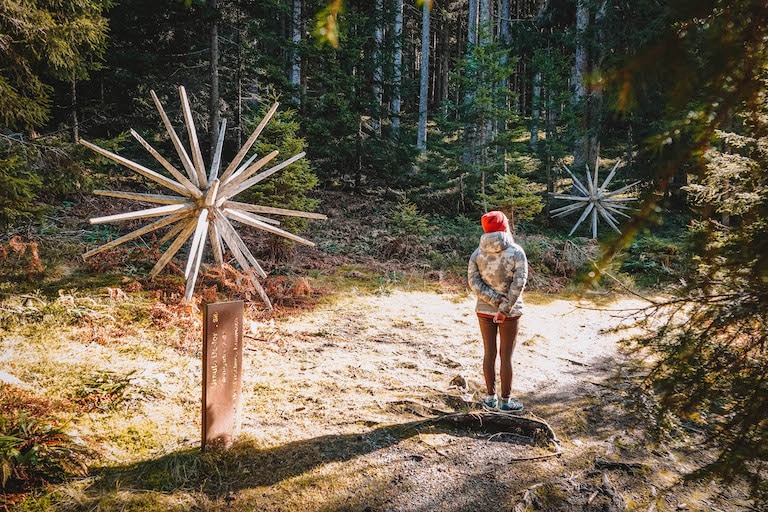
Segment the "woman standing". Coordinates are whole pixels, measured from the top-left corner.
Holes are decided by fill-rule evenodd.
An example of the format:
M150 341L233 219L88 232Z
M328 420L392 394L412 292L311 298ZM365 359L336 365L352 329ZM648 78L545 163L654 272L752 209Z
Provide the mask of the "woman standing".
M527 281L527 261L524 249L514 242L507 217L500 211L491 211L482 216L481 221L484 232L480 239L479 245L470 258L468 268L468 282L477 297L476 311L484 344L483 370L488 396L482 401L485 406L506 411L522 411L523 404L510 396L513 375L512 358L516 343L519 319L523 312L523 290ZM500 405L496 391L496 353L500 353L501 401Z

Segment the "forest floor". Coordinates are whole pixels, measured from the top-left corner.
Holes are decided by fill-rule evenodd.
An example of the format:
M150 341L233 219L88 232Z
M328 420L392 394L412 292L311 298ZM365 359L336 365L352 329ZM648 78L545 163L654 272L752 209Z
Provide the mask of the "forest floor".
M224 454L200 454L200 353L180 341L200 328L197 311L170 312L160 304L150 307L150 320L136 318L127 326L120 316L137 308L119 292L95 299L62 294L62 307L78 307L90 320L40 338L28 328L3 334L0 360L17 387L54 403L78 404L80 412L70 417L69 429L97 453L100 461L89 477L52 488L17 505L20 510L494 511L552 510L750 510L740 489L698 481L686 481L684 476L708 461L706 452L695 447L695 432L677 432L677 439L661 440L655 427L653 404L637 381L637 365L618 347L623 334L611 331L643 302L633 298L556 298L530 292L514 360L514 393L527 407L522 417L546 421L560 443L495 419L512 417L503 413L479 414L476 422L450 423L450 417L472 418L483 392L481 363L482 347L470 296L457 292L440 293L412 281L409 289L339 293L310 310L275 319L246 315L242 432L232 449ZM99 385L110 385L109 378L126 384L118 401L93 402ZM90 393L82 393L85 378L90 378Z
M89 475L23 495L1 496L10 510L167 511L532 511L754 511L741 487L686 477L713 460L698 428L675 428L665 422L643 382L643 362L620 343L633 330L614 331L631 325L629 313L648 304L634 296L528 292L515 355L513 392L527 407L522 415L485 411L477 405L484 392L480 332L463 279L410 262L379 261L370 254L371 247L412 251L414 246L387 239L379 204L368 199L330 196L324 202L329 219L309 235L319 246L294 260L293 277L274 266L265 287L278 308L275 314L266 313L259 303L246 302L241 431L230 451L201 453L201 303L223 299L214 274L200 280L196 306L179 303L184 288L177 268L152 283L143 281L141 268L153 265L157 253L137 246L109 251L99 260L82 264L83 240L101 234L86 224L94 212L115 213L122 205L88 197L46 229L53 234L38 236L46 276L40 279L23 255L0 283L0 412L8 416L22 407L37 416L54 415L76 439L92 451ZM540 268L531 268L538 290L560 290L565 279L545 281ZM451 238L444 249L464 253ZM551 259L559 266L565 259L554 252ZM50 257L63 259L63 264L47 264Z

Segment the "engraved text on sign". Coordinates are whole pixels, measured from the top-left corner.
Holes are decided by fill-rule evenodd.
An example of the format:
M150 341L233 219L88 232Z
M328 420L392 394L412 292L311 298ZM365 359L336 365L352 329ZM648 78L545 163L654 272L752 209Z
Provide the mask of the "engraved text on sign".
M240 396L242 391L242 345L243 301L206 304L204 322L203 366L203 433L202 437L203 447L229 447L239 427Z

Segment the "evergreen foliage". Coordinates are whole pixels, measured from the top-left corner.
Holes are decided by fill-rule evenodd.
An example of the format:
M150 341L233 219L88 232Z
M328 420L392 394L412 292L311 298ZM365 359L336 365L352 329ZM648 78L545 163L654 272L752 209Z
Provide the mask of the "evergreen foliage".
M664 86L663 114L656 126L661 128L644 156L659 176L661 191L682 176L685 180L681 188L700 215L690 229L690 249L695 267L671 301L652 308L663 314L664 325L639 341L662 355L649 376L666 408L709 428L711 442L721 450L718 460L702 471L728 477L747 476L761 504L768 498L766 485L768 429L764 411L768 410L768 331L765 320L768 309L768 176L766 80L768 76L767 26L768 6L757 0L690 2L682 0L668 3L662 31L655 40L649 40L639 58L643 63L653 59L658 73L651 76ZM647 84L641 73L650 64L642 64L626 70L632 77L623 82L629 98ZM652 200L623 234L626 241L657 206Z
M0 5L0 126L18 129L30 130L43 126L50 116L52 88L51 80L70 81L88 79L90 71L99 68L99 60L105 49L107 30L105 12L112 4L111 0L67 0L53 1L5 0Z
M695 222L691 229L690 240L696 270L688 275L676 298L661 308L667 318L665 326L641 342L663 355L651 376L666 406L709 428L710 440L721 449L720 458L706 470L728 477L747 473L757 495L766 501L768 494L764 474L768 467L768 424L764 416L768 407L768 328L765 322L768 303L768 180L764 170L768 164L768 137L720 133L720 150L712 149L705 154L708 163L702 177L687 188L699 206L728 216L729 226L710 218ZM745 119L744 130L752 134L765 133L765 113L751 120L760 120L757 125Z
M0 140L0 226L7 227L23 219L33 217L38 209L36 199L40 191L42 182L41 178L28 167L25 148L19 144L11 144Z
M308 193L317 185L318 180L306 158L303 158L294 163L243 193L234 199L256 204L305 211L312 211L318 206L318 201L309 197ZM299 124L294 110L281 110L274 115L255 145L254 149L257 154L265 155L275 150L279 151L278 159L286 159L305 150L305 140L298 136ZM279 260L284 260L294 243L276 235L268 235L271 255ZM296 233L306 226L307 219L295 217L280 217L281 229ZM268 109L268 105L260 105L260 112L255 112L247 126L254 129Z
M481 199L489 209L500 209L506 212L511 220L520 222L532 220L543 209L543 203L540 195L529 182L519 175L510 172L503 174L498 174L490 187L492 193L487 195L481 195Z

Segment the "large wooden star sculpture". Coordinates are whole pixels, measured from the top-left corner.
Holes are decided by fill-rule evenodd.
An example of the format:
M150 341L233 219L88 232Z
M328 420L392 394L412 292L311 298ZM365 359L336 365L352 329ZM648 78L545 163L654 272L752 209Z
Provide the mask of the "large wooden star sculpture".
M598 159L596 163L593 177L587 163L586 168L586 179L585 184L576 178L567 166L562 165L572 179L576 195L560 194L554 194L553 198L571 201L572 204L550 211L552 217L561 217L570 214L583 208L583 212L569 233L570 237L582 222L591 214L592 237L597 239L598 219L598 214L616 231L620 233L617 220L612 214L617 214L629 218L631 217L622 211L632 209L623 203L635 201L637 197L621 196L640 182L638 181L610 192L607 189L618 168L620 161L616 163L602 185L598 186Z
M257 277L265 278L266 274L235 229L234 221L308 245L313 246L312 242L277 227L279 221L258 214L284 215L316 219L326 219L321 214L250 204L231 200L237 195L303 157L304 151L264 171L258 172L279 154L276 150L255 161L258 155L254 154L241 166L243 160L277 109L278 103L274 104L224 171L220 174L221 158L227 119L222 120L210 168L205 167L188 99L184 87L179 87L181 105L189 139L191 157L182 143L154 91L151 95L186 173L181 172L131 128L131 134L173 178L168 177L84 140L80 140L81 144L176 193L178 195L139 193L105 190L95 190L94 194L163 205L142 210L89 219L92 224L98 224L139 219L160 218L151 223L83 254L87 258L131 240L168 226L173 226L159 242L159 247L173 239L148 276L153 279L191 237L191 242L185 271L186 285L185 301L191 300L208 238L217 265L223 266L226 247L266 304L271 309L271 303Z

